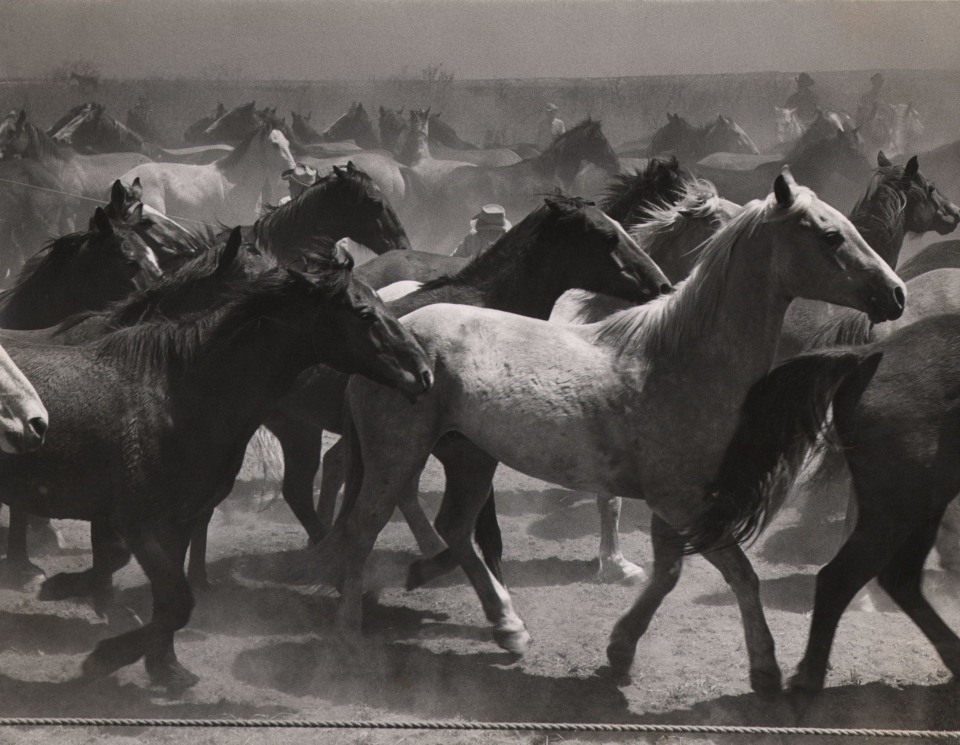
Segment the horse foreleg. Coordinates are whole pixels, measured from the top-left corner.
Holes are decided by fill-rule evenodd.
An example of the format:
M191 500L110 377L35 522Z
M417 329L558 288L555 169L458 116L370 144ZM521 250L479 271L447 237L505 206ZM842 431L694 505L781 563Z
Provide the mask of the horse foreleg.
M605 583L615 583L638 584L646 579L646 573L641 567L626 560L622 555L619 538L619 522L622 505L622 498L601 494L597 494L597 507L600 517L600 536L598 581Z
M131 554L123 540L108 520L96 520L91 523L92 568L82 572L66 572L57 574L45 581L40 589L39 600L59 600L74 597L85 597L92 596L94 608L98 615L103 616L107 614L109 606L114 597L113 574L128 564Z
M665 520L654 514L651 520L651 533L654 556L653 576L629 611L616 622L607 649L607 657L613 674L617 676L627 676L634 661L638 641L646 631L653 616L665 597L677 585L682 569L684 540Z
M417 543L421 554L428 556L433 556L446 550L447 546L440 537L424 511L418 496L419 488L419 479L415 485L408 488L403 498L400 502L399 507Z
M7 587L18 588L24 587L37 578L44 576L43 570L38 566L30 561L27 548L27 536L30 519L30 514L20 507L11 506L8 539L7 553L6 557L0 565L0 584Z
M763 698L780 693L782 680L780 669L776 661L774 642L765 618L759 595L759 580L749 560L738 545L707 552L703 556L719 570L735 595L741 612L750 667L751 688Z
M184 524L168 524L150 529L140 527L126 535L127 543L150 581L153 598L153 616L146 626L100 642L83 663L84 676L93 677L108 674L143 657L152 682L177 691L193 685L200 680L180 664L176 656L174 646L174 633L188 623L193 606L193 598L183 567L190 536L189 526Z
M947 507L941 523L936 542L940 566L945 570L954 574L960 574L960 499L955 498Z
M306 531L310 545L317 543L329 529L330 523L324 525L313 505L313 485L319 467L323 432L312 427L293 422L288 419L274 416L265 425L277 437L282 449L284 461L284 472L282 488L283 498Z

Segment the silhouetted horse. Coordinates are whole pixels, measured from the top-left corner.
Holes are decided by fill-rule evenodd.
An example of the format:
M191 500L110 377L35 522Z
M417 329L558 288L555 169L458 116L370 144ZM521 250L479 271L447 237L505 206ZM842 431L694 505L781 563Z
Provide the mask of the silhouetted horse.
M650 157L665 154L674 154L683 161L696 162L705 156L715 152L759 154L759 150L742 128L731 119L720 114L714 121L697 128L678 114L671 114L667 112L668 122L652 136L647 153Z
M205 513L233 482L249 438L303 369L326 362L348 373L363 373L402 390L413 399L428 390L431 380L429 364L416 342L387 312L373 292L350 278L349 263L321 260L314 275L278 270L261 276L217 311L181 323L158 321L118 330L90 344L66 347L11 343L11 356L32 376L57 425L41 451L0 463L4 500L45 516L92 520L96 544L106 566L123 567L132 552L150 579L154 600L154 616L146 626L102 642L82 665L87 677L105 675L144 656L151 681L177 690L198 681L176 659L173 634L188 622L193 602L183 570L184 555L196 517ZM41 477L46 489L39 493L34 484Z

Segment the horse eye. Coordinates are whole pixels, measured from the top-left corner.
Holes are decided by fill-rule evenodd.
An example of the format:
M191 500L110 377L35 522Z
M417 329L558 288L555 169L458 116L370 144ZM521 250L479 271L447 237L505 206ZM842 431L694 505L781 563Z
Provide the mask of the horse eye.
M845 240L844 236L839 231L830 231L823 234L822 238L827 245L834 248L840 246Z

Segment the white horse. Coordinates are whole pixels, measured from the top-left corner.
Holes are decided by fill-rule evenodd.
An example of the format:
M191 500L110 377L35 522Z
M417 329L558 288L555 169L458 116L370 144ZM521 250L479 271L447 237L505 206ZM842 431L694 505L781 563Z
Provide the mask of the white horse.
M654 513L652 531L655 559L653 577L631 610L615 626L607 652L614 674L625 674L632 665L636 645L659 605L679 579L684 545L681 531L704 509L707 491L736 427L738 413L752 384L769 371L787 306L795 296L820 299L864 310L877 322L900 316L905 300L904 285L839 212L796 184L785 170L766 200L753 202L704 245L700 263L677 291L595 325L566 327L488 310L448 305L429 306L408 315L404 321L433 359L437 383L415 407L386 388L354 376L348 387L350 471L345 504L352 506L318 550L322 570L335 570L343 581L337 627L355 634L361 620L362 566L397 504L408 497L436 441L446 432L459 431L478 448L469 461L451 469L437 528L476 589L500 647L522 653L531 639L505 588L496 582L476 553L469 539L498 460L526 474L571 488L646 500ZM781 675L759 597L759 581L743 551L736 545L713 550L704 557L719 569L737 597L743 619L753 688L764 695L780 690Z
M215 225L246 225L254 223L258 216L257 208L265 184L279 177L282 171L296 167L287 139L281 132L264 123L227 156L211 164L197 165L168 162L146 163L131 169L120 178L124 183L131 183L139 177L143 190L142 201L146 205L173 217Z
M804 131L803 126L798 117L796 108L788 108L774 107L777 114L777 118L776 122L778 143L789 143L793 142L801 137Z

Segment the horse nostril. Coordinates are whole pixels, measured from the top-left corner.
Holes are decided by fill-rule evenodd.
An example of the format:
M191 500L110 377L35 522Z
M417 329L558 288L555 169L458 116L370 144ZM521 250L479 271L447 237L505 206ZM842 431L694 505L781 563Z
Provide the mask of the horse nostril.
M429 391L433 384L433 373L429 370L422 370L420 377L420 381L425 391Z
M48 424L44 418L40 417L34 417L29 420L28 424L32 432L38 439L42 441L47 430Z
M894 295L897 305L902 309L905 305L905 296L904 291L902 287L896 287L894 291Z
M669 283L661 283L660 288L660 294L671 294L675 289L673 285Z

